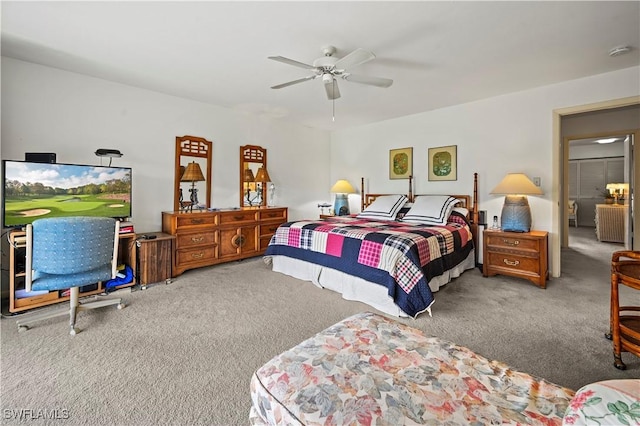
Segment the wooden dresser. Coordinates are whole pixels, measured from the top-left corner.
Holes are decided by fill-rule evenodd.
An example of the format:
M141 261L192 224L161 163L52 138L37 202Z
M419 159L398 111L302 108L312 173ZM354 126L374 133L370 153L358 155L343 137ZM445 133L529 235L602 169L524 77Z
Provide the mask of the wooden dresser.
M501 274L527 279L542 288L546 288L546 282L548 278L548 264L547 245L548 233L544 231L532 231L527 233L507 232L489 229L483 232L483 276L490 276Z
M245 207L236 209L225 209L213 211L178 212L162 212L162 231L176 237L173 249L172 275L175 277L190 269L257 256L264 253L272 236L279 225L287 221L288 211L287 207Z

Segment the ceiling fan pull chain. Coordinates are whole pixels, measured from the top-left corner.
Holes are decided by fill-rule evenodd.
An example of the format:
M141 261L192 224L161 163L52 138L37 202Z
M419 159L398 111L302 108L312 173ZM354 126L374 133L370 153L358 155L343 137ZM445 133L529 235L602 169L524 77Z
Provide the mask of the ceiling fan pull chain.
M333 97L332 102L332 121L335 122L335 97ZM333 89L335 94L335 79L334 77L332 84L333 84Z

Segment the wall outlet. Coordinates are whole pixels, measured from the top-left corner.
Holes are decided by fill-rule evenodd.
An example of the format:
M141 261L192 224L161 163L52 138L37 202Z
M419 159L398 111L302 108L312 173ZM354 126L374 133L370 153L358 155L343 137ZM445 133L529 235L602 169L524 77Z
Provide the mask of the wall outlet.
M539 177L533 177L533 182L536 186L540 187L541 185L541 178Z

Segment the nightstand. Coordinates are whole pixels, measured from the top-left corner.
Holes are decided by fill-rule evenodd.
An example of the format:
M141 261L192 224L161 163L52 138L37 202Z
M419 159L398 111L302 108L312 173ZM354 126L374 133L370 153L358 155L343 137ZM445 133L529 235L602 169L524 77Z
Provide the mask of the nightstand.
M483 275L487 277L499 274L527 279L542 288L546 288L546 282L548 278L548 260L547 255L548 233L544 231L531 231L527 233L507 232L496 230L488 229L483 232Z

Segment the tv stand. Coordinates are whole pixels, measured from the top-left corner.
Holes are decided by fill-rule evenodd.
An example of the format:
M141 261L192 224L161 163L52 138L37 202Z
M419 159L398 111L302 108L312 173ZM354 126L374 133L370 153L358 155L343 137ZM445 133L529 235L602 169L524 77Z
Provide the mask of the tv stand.
M28 297L16 297L25 286L25 263L26 233L20 229L9 232L9 313L16 313L69 300L69 296L63 296L63 291L52 291ZM135 233L119 234L119 263L125 263L135 271L136 269ZM105 289L102 282L80 287L80 297L94 295L103 293ZM129 287L136 284L135 275L133 281L115 288L115 289Z

